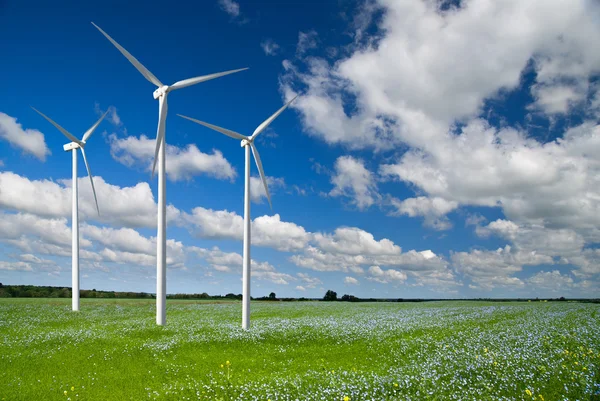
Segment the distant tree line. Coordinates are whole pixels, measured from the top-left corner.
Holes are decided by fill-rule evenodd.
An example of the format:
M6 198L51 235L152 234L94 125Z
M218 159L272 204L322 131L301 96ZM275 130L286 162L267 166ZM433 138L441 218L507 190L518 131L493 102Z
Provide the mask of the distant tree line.
M329 289L320 300L325 301L360 302L415 302L438 301L481 301L504 302L538 302L553 301L564 302L568 301L600 303L600 299L568 299L564 297L556 298L510 298L442 299L429 299L413 298L409 299L399 298L359 298L353 295L345 294L339 299L335 291ZM71 287L40 286L28 285L4 285L0 282L0 298L71 298ZM131 299L155 299L155 294L143 292L127 292L93 290L80 290L80 298L108 298ZM212 295L204 293L185 294L183 293L166 295L168 299L209 300L242 300L242 294L229 293L225 295ZM286 302L319 300L314 298L279 298L272 292L267 296L259 297L250 299L264 301L281 301Z

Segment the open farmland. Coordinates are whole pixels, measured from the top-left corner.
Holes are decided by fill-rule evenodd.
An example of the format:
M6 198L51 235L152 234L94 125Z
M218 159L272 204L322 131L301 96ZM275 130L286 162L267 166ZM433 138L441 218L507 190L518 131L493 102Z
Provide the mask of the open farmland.
M189 301L169 301L167 327L156 326L154 301L120 300L83 300L81 313L70 312L70 299L0 299L0 400L138 400L142 399L271 400L472 400L591 400L600 391L600 305L571 303L494 303L470 302L392 303L335 303L317 302L295 303L265 302L252 304L252 328L247 332L240 328L241 303L237 302L216 303Z

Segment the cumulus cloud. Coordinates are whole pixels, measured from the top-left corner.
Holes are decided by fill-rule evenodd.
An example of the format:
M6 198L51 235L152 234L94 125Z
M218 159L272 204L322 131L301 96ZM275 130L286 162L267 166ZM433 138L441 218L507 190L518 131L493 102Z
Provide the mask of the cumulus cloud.
M355 278L350 276L346 276L344 279L344 284L353 285L359 285L359 281Z
M219 150L213 150L211 154L201 152L193 143L183 149L167 144L166 157L166 171L168 178L174 181L191 180L194 176L204 174L219 179L226 179L233 180L237 174L234 169ZM119 138L114 134L109 135L110 151L113 158L117 161L129 167L140 166L146 170L151 172L155 151L155 139L147 138L144 134L139 137L130 136L123 138Z
M377 192L375 178L371 172L365 168L363 161L349 156L340 156L335 163L335 171L330 181L335 186L328 194L333 197L343 196L351 199L350 203L362 210L367 208L375 203L379 196Z
M33 271L33 269L30 263L25 262L21 261L0 261L0 270L13 271Z
M390 203L396 210L392 215L406 215L410 217L423 216L425 225L438 230L445 230L450 229L452 225L446 215L458 207L458 203L453 201L448 201L439 197L428 198L430 197L418 197L416 198L409 198L402 200L391 198Z
M524 265L528 265L553 264L553 259L547 255L539 254L534 251L527 252L516 250L507 245L503 248L499 248L495 251L473 250L470 252L452 252L451 255L452 262L456 269L467 277L472 281L471 287L486 290L491 290L497 287L503 287L522 288L524 285L523 281L515 276L515 273L522 271Z
M328 234L316 233L314 236L314 242L324 251L349 255L399 255L401 252L401 248L388 239L375 240L374 236L370 233L355 227L342 227L336 229L333 234Z
M156 219L157 207L151 190L147 182L139 183L131 187L121 187L107 183L102 177L95 176L94 180L100 211L100 216L98 216L89 179L84 177L78 179L79 197L79 215L80 221L95 220L132 227L156 227ZM0 208L34 214L47 217L67 217L71 216L72 201L71 180L67 179L56 182L48 180L32 180L11 172L0 172ZM171 205L167 206L167 221L172 222L178 220L180 211Z
M251 200L257 203L261 203L266 198L266 194L264 186L260 177L256 177L250 176L250 192ZM274 177L266 176L266 179L269 190L271 197L276 192L278 188L285 188L285 182L283 178Z
M407 277L406 273L392 269L384 270L377 266L371 266L368 270L368 274L367 279L373 281L379 282L381 283L396 282L400 284L406 281Z
M290 256L290 261L299 267L319 271L338 271L363 275L367 266L377 266L394 267L402 270L389 269L389 273L381 275L379 270L374 269L366 272L372 281L386 282L399 281L401 277L411 277L414 281L414 285L426 285L433 289L438 289L444 291L453 291L456 286L460 285L455 275L450 269L447 261L430 250L402 252L400 247L387 239L376 240L372 234L354 227L337 228L333 234L314 233L310 244L301 253Z
M528 284L533 286L536 289L543 289L550 290L554 292L563 291L570 289L574 286L574 281L569 275L565 275L561 274L557 269L553 271L541 271L526 280Z
M450 12L441 12L436 2L402 2L382 0L373 3L373 8L382 10L382 18L376 21L378 34L373 42L355 42L335 61L314 57L284 62L281 89L286 99L301 91L304 95L291 105L299 111L306 131L330 144L340 144L351 149L401 149L395 162L385 162L377 171L383 179L399 181L415 190L419 196L392 203L400 214L424 217L426 225L439 229L450 228L444 214L462 206L479 206L501 208L508 220L551 228L575 229L581 236L598 225L600 165L594 156L600 145L600 127L593 119L568 128L557 141L549 142L536 139L521 127L493 126L481 116L486 100L492 100L520 87L523 75L531 70L535 74L531 92L534 102L529 108L549 118L578 110L591 117L597 116L599 96L593 78L600 70L600 57L592 40L600 34L600 27L596 22L600 9L597 3L582 0L573 2L540 1L525 3L514 0L498 3L476 0L465 2ZM359 38L372 19L367 15L356 27ZM367 193L365 206L374 198Z
M289 251L303 248L309 240L309 234L300 226L293 223L282 221L278 213L272 216L267 215L258 217L252 221L252 245L271 247L283 251ZM243 217L234 212L223 210L218 211L199 207L195 207L190 214L184 213L181 218L194 234L202 238L212 238L242 240L243 236Z
M0 112L0 138L10 143L10 145L21 150L25 153L31 154L43 162L46 160L46 156L51 154L51 153L45 142L44 134L35 129L24 129L21 124L17 122L17 119L4 113Z
M225 252L216 247L210 249L206 249L197 247L189 247L193 251L199 256L208 262L214 270L221 272L242 274L243 256L235 252ZM280 272L272 265L267 262L258 262L253 259L251 261L251 274L253 279L257 279L269 281L275 284L286 285L299 279L287 273Z

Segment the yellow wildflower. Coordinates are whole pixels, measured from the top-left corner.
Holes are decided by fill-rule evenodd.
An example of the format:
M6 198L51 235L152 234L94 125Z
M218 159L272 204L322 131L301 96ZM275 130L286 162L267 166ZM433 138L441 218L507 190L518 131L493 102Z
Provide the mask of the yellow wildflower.
M484 352L487 353L488 351L488 349L486 348L484 348Z
M527 391L525 391L527 395L531 397L532 396L532 392L528 389L525 390Z
M398 387L399 386L398 383L394 383L394 387Z
M65 397L66 396L68 392L65 390L64 393Z
M71 391L74 391L75 389L73 385L71 388Z
M540 393L539 397L541 401L544 401L544 398Z
M229 366L230 365L230 361L226 361L226 365Z
M224 365L222 364L221 363L220 368L224 368Z
M343 401L350 401L350 397L348 396L344 396Z

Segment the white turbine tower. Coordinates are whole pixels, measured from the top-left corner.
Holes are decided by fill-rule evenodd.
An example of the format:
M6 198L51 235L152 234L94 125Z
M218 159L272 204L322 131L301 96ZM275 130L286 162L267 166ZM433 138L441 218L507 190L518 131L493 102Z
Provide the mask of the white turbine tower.
M46 119L68 138L71 142L63 146L65 152L72 151L72 311L79 311L80 302L79 269L79 231L78 208L77 159L77 149L80 149L82 154L91 184L97 211L100 216L96 194L90 168L89 167L84 149L87 141L104 118L109 111L105 112L96 123L85 132L81 140L79 140L51 119L33 107L31 108Z
M245 136L236 132L223 128L198 120L178 114L179 116L219 132L235 139L241 140L241 147L245 147L245 180L244 203L244 224L243 247L243 291L242 314L242 328L247 330L250 326L250 288L251 266L250 260L251 230L250 203L250 150L251 148L261 178L270 207L272 207L269 191L260 156L253 142L258 135L277 117L283 112L296 97L294 97L270 117L258 126L251 136Z
M156 304L157 310L156 319L157 325L165 325L166 321L166 190L165 167L165 133L167 110L167 96L170 91L182 88L230 74L249 69L244 68L191 78L179 81L170 86L163 84L146 68L134 57L99 27L92 22L95 27L124 55L145 78L158 87L153 93L153 97L159 101L159 118L157 132L155 152L152 171L152 178L158 161L158 200L157 245L157 281Z

